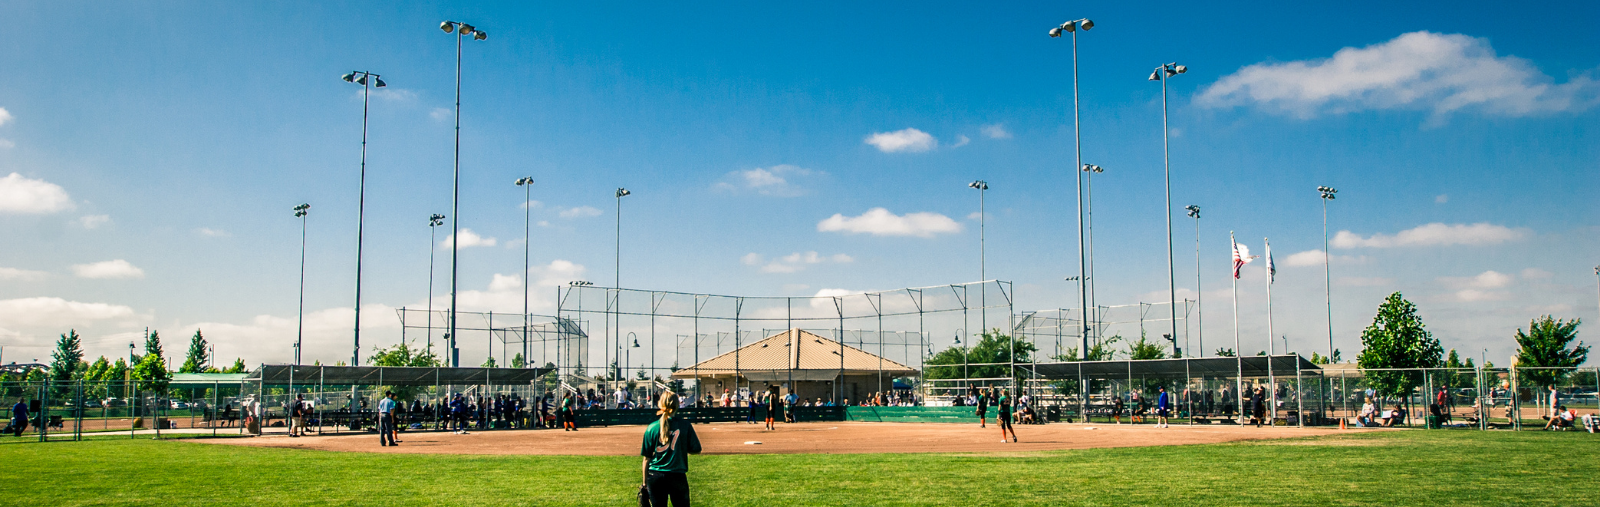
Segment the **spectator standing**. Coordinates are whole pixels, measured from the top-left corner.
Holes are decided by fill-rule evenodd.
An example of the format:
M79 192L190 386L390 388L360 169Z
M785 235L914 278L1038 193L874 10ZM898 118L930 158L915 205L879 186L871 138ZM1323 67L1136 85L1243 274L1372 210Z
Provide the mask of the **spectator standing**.
M17 402L12 408L12 417L10 429L15 437L20 437L27 427L29 419L29 412L27 403L25 398L19 398Z
M1161 428L1165 428L1169 427L1169 420L1171 408L1171 398L1164 386L1159 388L1158 397L1156 404L1158 422L1156 426Z
M304 435L305 431L305 406L303 394L296 394L294 400L290 402L289 413L291 423L290 424L289 436L294 437L298 437Z

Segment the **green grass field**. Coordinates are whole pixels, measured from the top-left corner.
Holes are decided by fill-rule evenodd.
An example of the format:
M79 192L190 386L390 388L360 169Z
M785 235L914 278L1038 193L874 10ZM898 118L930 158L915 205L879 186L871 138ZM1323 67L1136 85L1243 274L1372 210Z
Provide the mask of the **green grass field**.
M1015 504L1176 505L1591 505L1597 502L1596 472L1600 470L1600 435L1571 432L1396 431L1249 443L999 454L772 455L700 456L691 459L691 488L697 505L1006 505ZM630 457L395 455L247 448L182 441L98 439L91 441L0 445L0 496L10 505L156 504L527 505L630 505L638 484L639 459Z

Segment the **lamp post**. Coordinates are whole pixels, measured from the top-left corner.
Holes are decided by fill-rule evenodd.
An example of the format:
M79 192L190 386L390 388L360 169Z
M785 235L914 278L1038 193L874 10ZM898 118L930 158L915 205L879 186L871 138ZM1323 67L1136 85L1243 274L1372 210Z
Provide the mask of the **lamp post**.
M1088 296L1089 302L1088 306L1095 309L1095 313L1098 314L1098 309L1096 293L1097 279L1095 275L1093 225L1093 218L1092 175L1096 173L1104 173L1103 168L1097 165L1089 164L1082 164L1081 169L1083 173L1085 186L1085 213L1087 241L1087 272L1083 278Z
M1164 211L1167 227L1168 264L1169 270L1169 304L1172 334L1176 335L1176 301L1172 222L1171 186L1170 181L1170 157L1167 96L1167 81L1174 75L1186 73L1188 67L1174 63L1168 63L1157 67L1148 80L1160 81L1162 93L1163 154L1166 192Z
M1324 254L1325 274L1325 301L1327 316L1327 321L1329 350L1328 361L1332 363L1334 352L1331 313L1331 253L1328 247L1327 218L1327 203L1335 199L1338 190L1330 187L1318 186L1317 189L1321 197L1323 216Z
M631 191L620 187L615 190L614 194L616 201L616 226L614 268L614 287L617 292L614 300L607 305L611 310L612 334L613 345L620 345L620 296L621 292L620 275L620 202L623 197L631 195Z
M302 245L300 259L299 302L297 332L297 337L294 347L294 360L296 365L301 364L301 350L303 342L303 321L304 299L305 266L306 254L306 219L310 205L304 203L294 207L294 216L302 219Z
M434 279L435 271L434 267L435 253L437 249L436 234L436 228L442 225L445 216L438 214L431 214L428 224L430 229L429 256L429 271L428 282L429 286L427 308L427 325L428 329L427 338L427 348L430 353L432 350L432 328Z
M1068 21L1049 31L1050 38L1060 37L1063 32L1071 33L1072 44L1074 117L1075 167L1082 167L1081 152L1081 127L1079 115L1078 61L1077 56L1077 33L1079 28L1085 31L1092 29L1096 25L1089 19L1079 19ZM1083 182L1081 176L1075 173L1076 190L1077 196L1079 257L1080 263L1080 276L1086 275L1085 236ZM1088 350L1089 330L1087 306L1088 307L1087 284L1080 283L1080 320L1082 325L1080 329L1081 345L1084 351ZM1086 387L1083 393L1088 393Z
M453 180L451 222L452 227L451 242L451 282L448 324L449 331L447 341L451 358L450 363L452 367L459 367L459 359L456 346L457 332L457 295L459 267L458 263L459 213L460 112L462 45L465 36L471 36L473 40L484 41L487 35L471 25L450 21L445 21L440 24L440 29L449 34L455 34L457 41L457 59L455 73L455 117L454 140Z
M524 188L525 192L525 202L523 206L525 211L524 265L523 276L524 281L523 308L523 317L524 321L522 339L524 363L529 361L531 354L528 340L529 334L529 295L530 285L527 281L530 270L531 212L531 190L534 180L530 177L523 177L516 180L515 184Z
M353 71L342 76L343 81L363 85L363 107L360 180L358 195L358 222L355 303L354 308L355 312L354 321L352 366L359 366L361 282L362 264L362 253L364 226L364 189L368 123L369 97L371 87L384 88L386 84L379 75L364 71Z
M1185 207L1188 216L1195 219L1196 243L1195 253L1196 263L1196 311L1197 323L1196 327L1200 357L1205 357L1205 348L1203 344L1203 313L1201 281L1200 240L1199 222L1201 217L1201 208L1196 205L1189 205Z
M986 255L986 219L985 196L988 186L986 181L977 180L972 182L968 186L979 191L980 196L980 320L983 332L987 332L986 317Z

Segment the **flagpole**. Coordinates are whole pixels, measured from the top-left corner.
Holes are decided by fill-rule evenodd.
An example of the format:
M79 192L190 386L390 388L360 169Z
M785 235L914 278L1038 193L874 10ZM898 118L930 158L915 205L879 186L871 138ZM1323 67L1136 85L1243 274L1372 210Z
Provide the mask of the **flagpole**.
M1233 231L1230 231L1230 239L1234 264L1233 271L1235 276L1231 277L1232 285L1233 312L1235 345L1234 349L1237 367L1236 384L1236 402L1238 410L1238 414L1241 418L1240 424L1243 425L1244 405L1244 399L1242 369L1242 350L1240 346L1237 292L1238 272L1242 258L1239 253Z
M1269 377L1269 386L1273 389L1270 396L1272 418L1276 416L1276 395L1278 387L1275 382L1275 376L1272 366L1272 357L1275 352L1273 343L1274 339L1272 308L1272 287L1275 277L1275 267L1271 253L1269 241L1264 237L1265 251L1267 262L1268 279L1267 284L1267 308L1268 340L1269 348L1267 358L1267 366Z

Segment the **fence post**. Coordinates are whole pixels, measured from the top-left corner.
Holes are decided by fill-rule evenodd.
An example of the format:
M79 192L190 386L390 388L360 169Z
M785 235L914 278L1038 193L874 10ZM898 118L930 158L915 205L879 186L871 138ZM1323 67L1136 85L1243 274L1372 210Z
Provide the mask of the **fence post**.
M39 425L39 441L43 442L47 441L48 426L49 420L49 399L50 379L47 375L41 384L41 388L39 396L41 402L39 414L37 414Z

